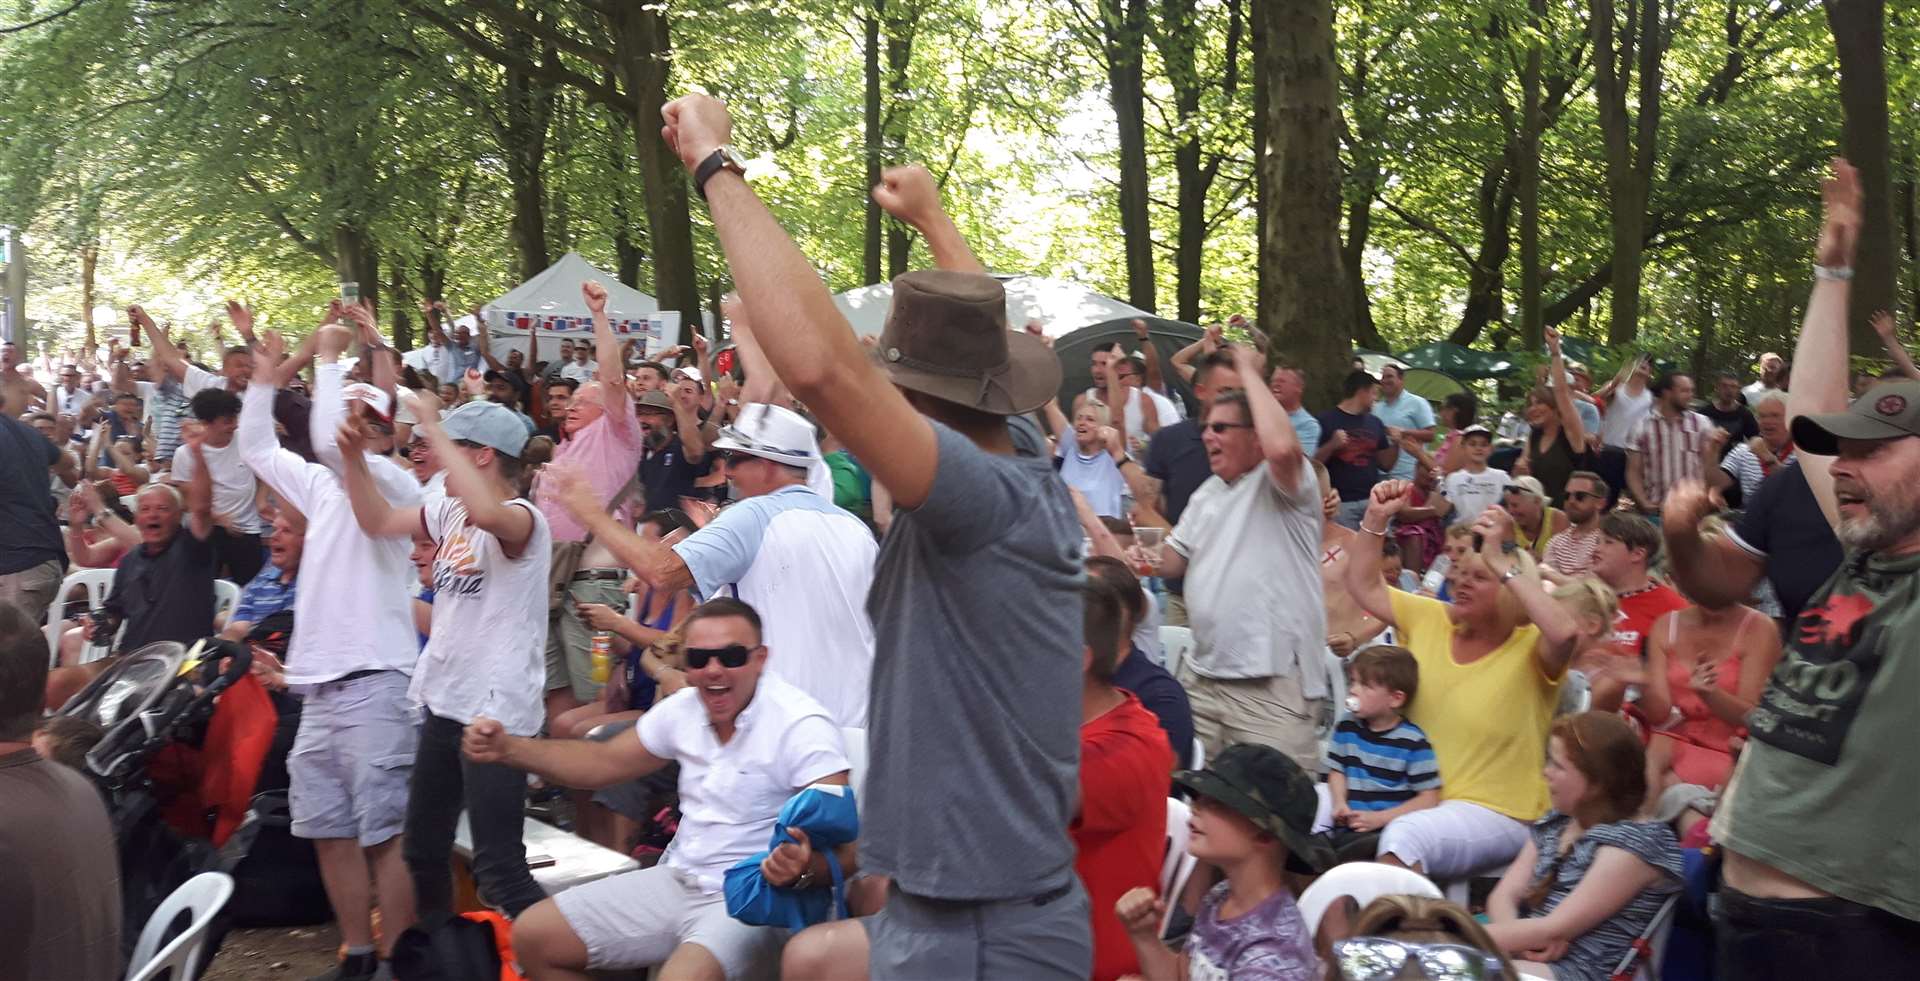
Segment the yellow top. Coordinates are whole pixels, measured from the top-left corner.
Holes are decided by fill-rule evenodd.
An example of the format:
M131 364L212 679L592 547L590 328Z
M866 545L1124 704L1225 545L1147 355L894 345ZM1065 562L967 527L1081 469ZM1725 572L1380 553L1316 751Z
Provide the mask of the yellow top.
M1499 647L1471 664L1456 664L1452 654L1453 626L1446 603L1389 588L1397 638L1415 657L1420 673L1417 692L1405 715L1425 732L1438 757L1443 799L1472 802L1528 823L1544 815L1550 804L1543 773L1548 731L1558 699L1559 680L1545 677L1532 654L1541 633L1531 624L1516 629Z
M1521 548L1530 552L1537 561L1545 561L1547 546L1554 533L1555 516L1562 513L1560 509L1546 506L1543 511L1542 521L1537 535L1530 539L1516 521L1513 527L1513 535L1516 542Z

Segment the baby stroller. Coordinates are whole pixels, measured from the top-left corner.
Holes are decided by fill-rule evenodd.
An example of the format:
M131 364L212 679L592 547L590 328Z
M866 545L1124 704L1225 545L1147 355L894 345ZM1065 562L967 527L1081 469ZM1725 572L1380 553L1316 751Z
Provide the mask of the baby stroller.
M100 726L104 735L86 756L87 767L106 800L121 863L125 955L155 908L181 883L204 871L232 872L250 848L259 827L249 808L254 784L273 736L272 708L258 682L250 676L252 655L244 645L208 637L189 648L174 642L153 643L126 655L66 703L58 714L84 719ZM215 923L208 956L217 951L225 923Z

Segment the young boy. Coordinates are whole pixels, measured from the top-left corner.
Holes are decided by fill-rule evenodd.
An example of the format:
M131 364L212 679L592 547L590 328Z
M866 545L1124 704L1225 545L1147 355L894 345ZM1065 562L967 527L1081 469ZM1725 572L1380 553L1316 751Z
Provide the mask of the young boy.
M1492 435L1485 427L1475 425L1464 430L1462 436L1467 460L1463 467L1447 475L1438 488L1442 500L1435 507L1451 525L1469 524L1488 508L1501 503L1503 487L1510 481L1509 473L1487 466L1492 450Z
M1318 873L1331 865L1329 850L1309 833L1316 804L1313 780L1289 757L1268 745L1236 744L1223 750L1205 770L1176 772L1174 782L1194 793L1188 853L1223 870L1226 879L1205 894L1184 951L1177 954L1160 942L1159 930L1167 905L1148 888L1134 888L1121 897L1115 908L1136 950L1144 979L1231 978L1235 981L1318 981L1323 972L1306 925L1283 878L1283 870Z
M1438 599L1443 602L1451 602L1450 581L1450 569L1472 552L1472 528L1470 523L1461 523L1447 527L1442 557L1430 566L1422 582L1421 593Z
M1338 850L1356 836L1383 830L1390 821L1404 814L1438 805L1441 782L1435 752L1421 728L1405 720L1403 712L1418 688L1418 666L1412 653L1402 647L1378 646L1359 651L1349 659L1350 691L1346 704L1351 716L1337 724L1329 749L1327 787L1331 805L1330 843Z

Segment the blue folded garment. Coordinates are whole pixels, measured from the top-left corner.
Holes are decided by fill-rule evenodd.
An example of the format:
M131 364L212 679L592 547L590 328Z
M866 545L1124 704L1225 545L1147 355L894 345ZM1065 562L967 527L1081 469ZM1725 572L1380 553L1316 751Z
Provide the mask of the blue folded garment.
M849 786L816 784L801 790L785 804L777 818L767 850L740 861L724 874L724 892L729 914L744 923L800 930L811 924L847 917L843 874L834 850L858 838L859 820L853 791ZM815 852L825 855L832 879L832 890L810 889L798 890L770 885L762 874L761 863L781 844L798 841L788 831L797 827L806 834Z

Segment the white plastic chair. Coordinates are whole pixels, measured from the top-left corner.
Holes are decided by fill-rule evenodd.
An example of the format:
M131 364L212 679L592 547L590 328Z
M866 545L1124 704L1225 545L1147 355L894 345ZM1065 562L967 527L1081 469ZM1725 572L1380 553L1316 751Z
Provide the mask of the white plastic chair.
M237 607L241 594L241 587L230 580L216 578L214 582L215 610L216 617L229 612Z
M1165 667L1169 674L1178 677L1180 666L1193 649L1195 642L1192 630L1186 627L1163 625L1160 629L1160 637L1165 655Z
M214 918L229 901L234 890L234 879L225 873L204 872L185 882L164 900L148 920L134 949L127 981L151 981L164 975L171 981L195 981L204 965L207 934ZM162 942L174 923L183 913L188 916L188 925L162 947Z
M1188 852L1190 809L1186 803L1176 798L1167 798L1166 852L1160 877L1160 895L1167 907L1159 927L1160 935L1164 937L1169 926L1171 915L1197 863L1197 859Z
M1197 734L1193 740L1192 757L1190 769L1199 770L1204 768L1206 761L1206 753L1204 744Z
M860 806L863 802L864 780L868 766L867 732L864 728L850 727L842 727L841 732L850 766L849 783L854 791L856 804Z
M1326 911L1338 897L1351 896L1359 907L1363 908L1382 895L1409 895L1441 899L1441 890L1425 876L1408 869L1375 862L1351 862L1335 866L1317 879L1300 895L1297 905L1305 923L1308 935L1314 936Z
M49 605L44 628L50 652L50 667L57 666L66 599L73 588L82 587L86 588L88 609L96 610L103 606L111 591L116 570L108 569L78 569L67 575L60 585L54 601Z

